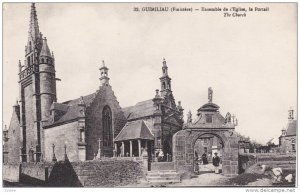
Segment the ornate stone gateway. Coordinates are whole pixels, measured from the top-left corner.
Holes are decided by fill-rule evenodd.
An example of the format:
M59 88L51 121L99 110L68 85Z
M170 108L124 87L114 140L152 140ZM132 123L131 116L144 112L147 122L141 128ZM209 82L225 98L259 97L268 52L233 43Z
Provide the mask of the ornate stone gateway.
M194 172L196 162L199 162L199 157L205 153L208 157L208 161L211 165L211 158L216 151L221 159L221 164L220 166L224 175L233 176L238 175L238 144L239 138L237 134L234 130L237 124L237 120L228 113L225 118L219 113L219 106L213 103L212 102L212 89L209 88L208 96L209 102L198 109L197 118L193 122L191 113L189 111L187 123L184 129L173 135L173 158L176 170L180 172Z
M176 133L173 138L173 157L175 164L175 168L179 171L183 171L194 172L194 162L196 161L194 152L195 142L200 138L205 135L209 134L215 136L220 139L221 139L224 144L221 158L222 160L222 174L231 176L238 174L238 138L236 132L228 130L210 130L212 129L204 130L190 129L186 129Z

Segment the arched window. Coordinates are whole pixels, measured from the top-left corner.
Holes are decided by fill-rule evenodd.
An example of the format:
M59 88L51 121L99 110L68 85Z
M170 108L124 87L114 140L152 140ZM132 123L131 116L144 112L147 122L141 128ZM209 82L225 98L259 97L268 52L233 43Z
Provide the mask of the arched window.
M103 135L103 146L110 147L114 146L113 145L113 140L112 123L112 115L111 110L109 106L105 106L102 113L102 117Z
M166 90L166 85L164 81L162 85L164 90L165 88Z

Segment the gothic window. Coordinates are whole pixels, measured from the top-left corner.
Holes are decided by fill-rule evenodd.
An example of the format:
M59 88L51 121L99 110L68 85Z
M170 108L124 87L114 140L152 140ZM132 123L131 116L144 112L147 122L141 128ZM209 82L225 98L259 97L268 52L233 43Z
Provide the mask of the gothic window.
M114 146L113 145L113 141L112 124L112 115L111 110L109 106L105 106L102 113L102 117L103 135L103 146L110 147Z

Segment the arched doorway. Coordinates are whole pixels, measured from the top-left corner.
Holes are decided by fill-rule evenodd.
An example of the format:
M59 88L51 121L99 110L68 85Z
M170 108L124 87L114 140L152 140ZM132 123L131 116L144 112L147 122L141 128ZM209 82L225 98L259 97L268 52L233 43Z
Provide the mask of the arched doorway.
M236 132L232 130L224 129L201 129L203 130L195 129L184 129L174 134L173 139L173 160L176 170L180 172L189 172L194 173L195 145L197 149L197 143L198 139L202 139L206 137L212 137L217 138L217 142L221 142L219 149L220 153L222 157L222 166L219 168L222 169L222 173L227 176L234 176L238 175L238 143L239 139ZM214 151L218 151L217 147ZM196 153L200 155L200 152Z
M224 142L220 136L213 133L204 133L199 135L198 135L193 144L193 150L194 154L193 155L193 159L194 171L202 173L203 172L214 172L215 169L212 163L212 159L215 153L222 159L222 156L224 148ZM222 168L222 165L220 165L220 168Z

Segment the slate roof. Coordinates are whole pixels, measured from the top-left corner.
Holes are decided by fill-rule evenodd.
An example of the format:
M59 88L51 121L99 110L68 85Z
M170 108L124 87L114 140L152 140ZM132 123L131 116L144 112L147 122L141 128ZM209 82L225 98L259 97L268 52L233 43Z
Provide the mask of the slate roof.
M139 119L140 118L149 116L153 115L156 109L155 108L152 99L144 101L141 102L138 102L136 105L128 107L122 109L124 113L127 120Z
M297 120L292 120L292 121L288 123L287 127L286 136L296 136L297 130Z
M141 139L154 140L154 136L153 135L151 132L151 124L147 123L147 121L141 120L137 120L135 121L127 122L126 124L117 136L114 141L121 141L135 139Z
M52 123L47 123L49 124L45 125L46 127L66 122L73 120L77 118L80 112L80 107L77 105L80 104L80 98L77 98L77 99L66 101L67 102L52 104L56 107L60 109L64 109L64 111L67 107L67 109L66 113L61 116L58 120ZM96 95L96 93L94 93L89 95L83 96L83 100L86 106L87 106L92 102Z
M68 111L69 106L65 104L61 103L53 102L55 103L52 103L50 110L56 110L65 112Z

